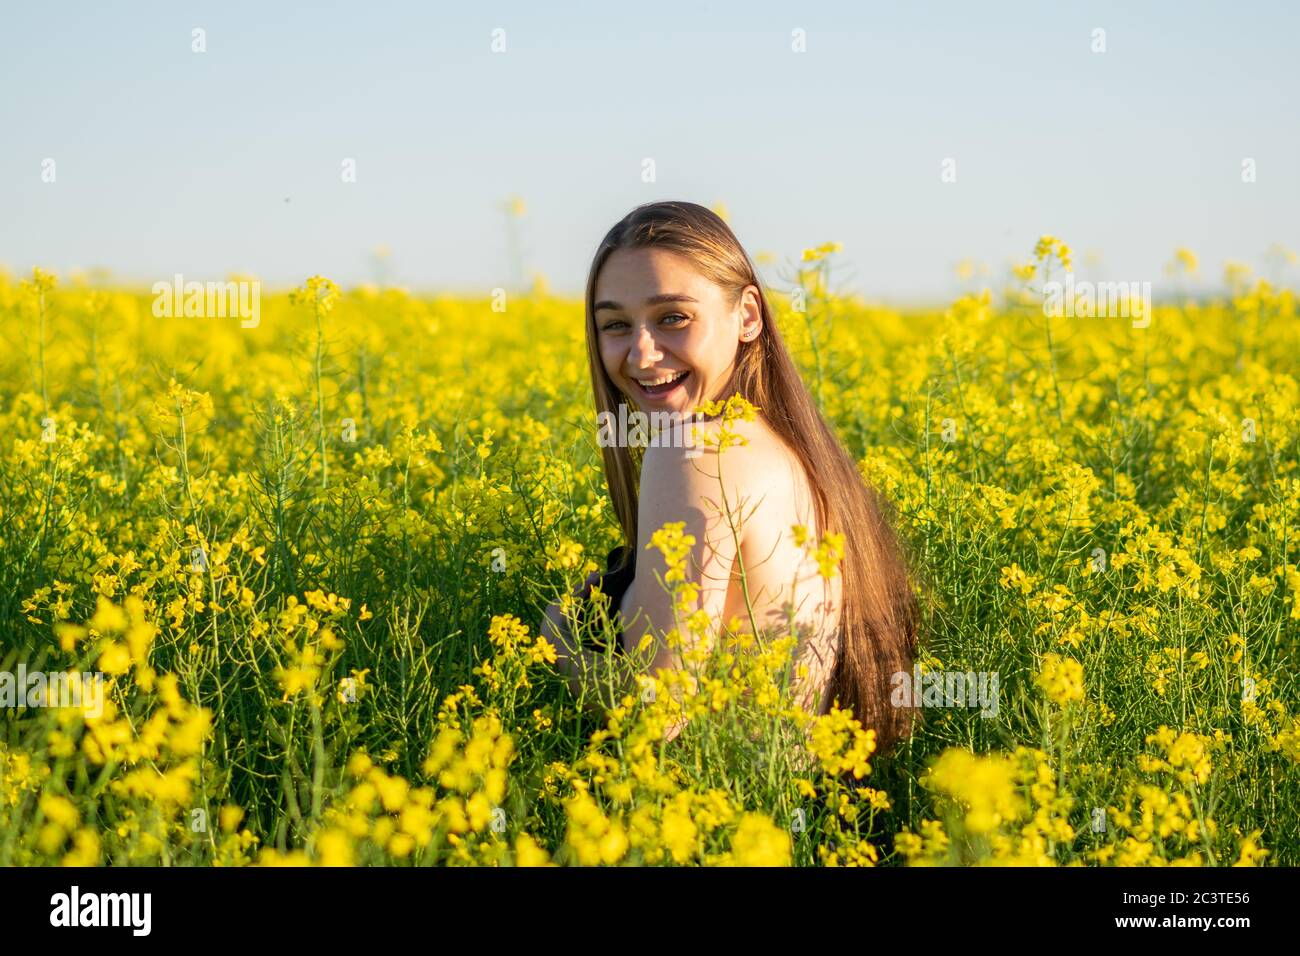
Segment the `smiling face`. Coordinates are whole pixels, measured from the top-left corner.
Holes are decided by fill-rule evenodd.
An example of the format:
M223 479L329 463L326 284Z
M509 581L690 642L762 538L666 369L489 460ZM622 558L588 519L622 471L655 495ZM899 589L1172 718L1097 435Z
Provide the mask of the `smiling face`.
M722 397L716 394L729 378L741 340L754 338L762 329L757 287L748 285L734 307L728 302L725 290L697 271L686 257L668 250L653 247L615 250L605 261L595 285L595 323L598 349L605 369L615 386L645 411L688 413L702 403Z

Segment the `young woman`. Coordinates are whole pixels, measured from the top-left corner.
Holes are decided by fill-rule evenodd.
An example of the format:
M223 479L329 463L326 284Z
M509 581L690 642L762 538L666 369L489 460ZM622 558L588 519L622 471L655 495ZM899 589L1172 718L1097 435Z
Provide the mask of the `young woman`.
M689 416L699 405L738 393L760 410L755 419L731 427L749 443L719 450L704 443L689 447L662 439L643 449L613 442L602 449L607 485L627 546L609 556L614 573L590 576L574 595L583 602L595 582L611 597L610 614L618 611L626 660L649 632L655 653L646 672L682 668L681 649L669 648L662 636L681 623L663 581L668 564L650 536L665 523L682 521L695 542L686 559L686 579L699 587L697 604L719 631L738 618L750 633L799 635L794 674L807 664L807 679L792 678L797 700L811 713L825 713L835 700L876 732L879 752L886 752L910 731L915 711L890 704L890 675L911 672L917 623L916 607L902 553L878 500L813 403L783 343L751 261L725 221L704 207L688 202L658 202L637 207L610 230L596 252L586 287L586 331L596 410L618 417L621 402L650 416ZM558 602L548 607L543 625L575 694L602 692L594 675L603 652L579 644ZM844 535L839 573L827 580L791 531L795 524L806 528L813 543L830 531ZM717 415L700 424L698 435L718 434ZM637 687L630 681L602 700L606 704Z

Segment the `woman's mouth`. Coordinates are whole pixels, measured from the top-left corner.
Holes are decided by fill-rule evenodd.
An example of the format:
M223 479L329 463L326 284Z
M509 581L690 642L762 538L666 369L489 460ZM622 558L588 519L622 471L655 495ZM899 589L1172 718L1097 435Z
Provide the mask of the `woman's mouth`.
M690 371L683 371L670 373L647 381L632 379L642 394L649 397L662 398L672 393L682 386L683 382L689 377ZM651 381L655 384L647 384Z

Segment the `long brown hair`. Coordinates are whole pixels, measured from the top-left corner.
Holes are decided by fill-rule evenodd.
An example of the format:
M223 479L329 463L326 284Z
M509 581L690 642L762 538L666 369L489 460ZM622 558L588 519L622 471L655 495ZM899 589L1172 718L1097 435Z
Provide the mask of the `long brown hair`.
M854 462L826 422L804 384L779 333L766 294L749 257L727 224L713 211L694 203L667 201L639 205L610 229L596 250L586 288L586 335L596 411L617 415L618 405L628 400L609 377L600 358L594 312L596 280L609 254L620 249L658 247L687 256L701 273L723 289L733 307L749 284L758 287L762 321L761 333L750 341L740 341L733 374L716 399L739 393L754 405L800 459L813 491L819 532L836 531L845 535L839 653L825 698L850 709L866 728L875 728L878 752L887 753L911 731L918 712L916 706L891 707L891 674L905 672L910 687L919 615L902 549L875 490L865 483ZM636 548L640 450L615 442L602 447L606 479L613 506L627 543Z

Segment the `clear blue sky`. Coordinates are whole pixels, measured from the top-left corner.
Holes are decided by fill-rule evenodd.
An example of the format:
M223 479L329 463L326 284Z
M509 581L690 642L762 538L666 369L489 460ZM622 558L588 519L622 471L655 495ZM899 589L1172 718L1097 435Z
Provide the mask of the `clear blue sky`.
M413 287L484 291L511 280L501 203L515 193L528 203L521 225L525 259L559 291L580 291L596 243L614 221L639 202L670 198L724 204L746 248L789 257L826 240L841 241L850 285L877 299L944 298L957 288L952 267L968 256L999 272L1046 231L1099 258L1095 278L1158 281L1175 245L1197 251L1208 279L1218 280L1225 257L1255 264L1273 241L1300 251L1299 13L1289 2L945 3L620 3L346 3L225 2L9 3L0 17L0 262L13 270L106 266L122 279L220 278L237 269L286 285L318 272L348 284L374 276L370 249L388 245L390 279ZM957 162L957 182L941 183L940 164L948 156ZM1257 182L1240 182L1244 156L1257 161ZM657 183L641 182L642 158L656 160ZM807 53L791 52L791 30L806 30ZM356 160L357 183L340 181L343 158ZM191 52L194 27L206 30L206 53ZM491 33L504 28L507 52L491 53ZM1106 53L1090 51L1096 27L1106 30ZM56 182L40 181L45 158L56 160Z

